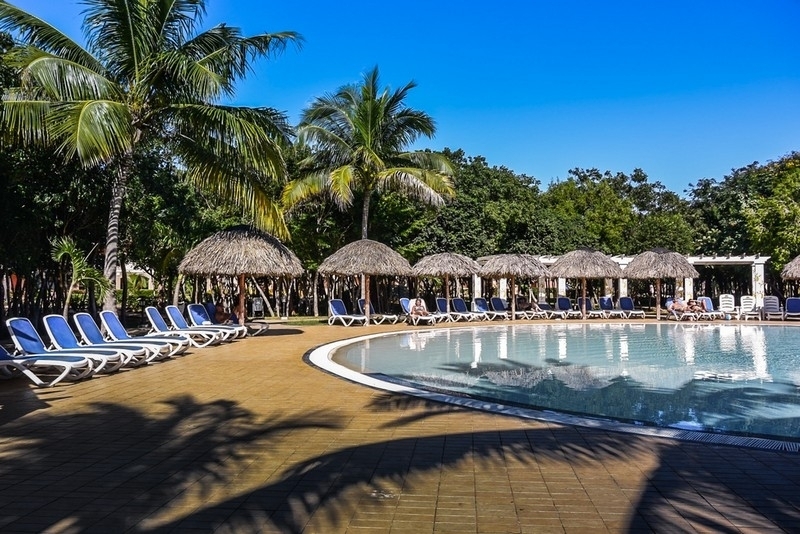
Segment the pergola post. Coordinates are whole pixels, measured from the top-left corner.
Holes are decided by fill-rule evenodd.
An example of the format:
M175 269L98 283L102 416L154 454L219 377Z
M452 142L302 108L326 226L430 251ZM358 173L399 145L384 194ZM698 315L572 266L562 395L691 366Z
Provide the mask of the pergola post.
M760 262L757 262L752 265L752 277L751 284L756 303L756 307L762 307L764 302L764 295L765 287L764 282L765 276L764 267L764 263Z

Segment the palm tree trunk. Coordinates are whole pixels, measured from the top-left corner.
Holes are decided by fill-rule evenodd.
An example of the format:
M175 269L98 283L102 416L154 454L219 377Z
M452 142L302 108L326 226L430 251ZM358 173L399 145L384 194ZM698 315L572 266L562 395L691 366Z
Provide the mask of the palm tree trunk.
M365 191L362 212L362 239L368 239L368 222L370 205L371 193L370 191Z
M106 294L104 304L104 310L114 310L115 304L115 287L116 271L119 259L119 231L121 210L129 177L131 173L132 161L130 156L126 156L119 163L118 171L113 184L108 220L104 267L104 274L111 284L111 288Z

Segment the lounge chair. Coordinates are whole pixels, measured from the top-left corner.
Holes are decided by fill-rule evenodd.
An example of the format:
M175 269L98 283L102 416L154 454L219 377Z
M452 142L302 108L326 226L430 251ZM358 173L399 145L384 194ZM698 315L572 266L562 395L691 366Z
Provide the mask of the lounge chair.
M333 325L336 321L341 322L342 325L348 327L355 323L366 325L366 316L358 314L349 314L346 309L344 302L340 299L331 299L329 302L329 310L328 325Z
M79 351L85 356L93 360L95 373L105 372L110 373L118 370L132 359L132 355L117 348L108 347L104 348L82 346L66 320L62 315L50 314L43 318L44 326L53 347L60 351Z
M497 311L489 309L488 303L485 298L481 297L475 297L473 300L474 306L477 312L485 314L488 320L503 319L508 319L509 315L507 311Z
M196 303L187 305L188 314L193 325L199 327L212 327L221 332L226 332L225 340L245 337L248 333L248 328L242 324L223 324L217 323L213 317L208 312L205 306L201 304Z
M619 298L619 305L624 317L629 319L634 316L641 317L642 319L646 318L645 310L637 309L636 310L634 302L632 298L628 296L624 296Z
M697 313L698 319L703 320L725 319L725 314L720 311L715 309L711 298L706 296L702 296L695 299L702 303L703 307L703 311Z
M465 302L463 298L459 297L455 297L451 299L451 303L454 313L465 314L471 317L467 320L489 320L488 314L481 312L470 311Z
M735 305L735 299L734 295L730 294L720 294L719 299L719 311L723 313L725 319L729 319L738 316L738 311Z
M85 348L75 349L48 349L41 337L28 318L20 317L8 318L6 322L11 337L17 350L25 355L79 355L92 360L92 374L102 371L106 366L118 368L118 363L123 359L117 351Z
M800 297L788 297L785 302L784 320L800 320Z
M455 322L460 320L467 321L473 320L473 316L468 313L460 313L450 309L449 308L447 299L443 297L438 297L435 299L436 303L436 314L441 318L438 320L450 321Z
M540 302L536 304L537 310L536 308L535 312L540 313L544 313L546 318L551 319L555 318L560 319L566 319L568 313L554 309L549 303L544 302Z
M784 319L784 311L780 305L780 302L777 296L773 295L766 295L764 298L764 303L761 312L762 319L767 320L777 319L782 320Z
M50 353L46 354L10 355L5 348L0 345L0 378L7 379L23 375L30 379L38 387L51 387L63 380L77 380L91 376L93 371L93 364L91 360L78 354L58 355ZM45 379L44 375L49 376L55 375L54 378Z
M672 308L672 306L674 299L670 298L666 300L666 306L668 313L667 319L673 319L677 321L688 320L692 321L697 320L698 316L697 314L687 309L685 310L677 310Z
M375 324L381 324L384 322L388 322L395 325L400 319L399 315L381 313L376 311L377 309L371 301L369 308L370 314L370 320L375 322ZM366 314L365 299L359 298L357 301L360 314L365 315Z
M506 305L505 301L499 297L491 297L490 301L492 308L495 312L506 313L510 318L511 311ZM515 310L514 319L529 319L530 317L527 311L521 310Z
M400 301L401 308L405 316L407 321L416 326L420 323L424 323L429 325L433 325L440 320L447 320L446 317L440 317L436 314L420 315L411 314L411 306L409 298L401 298ZM425 301L422 299L423 305L425 305Z
M178 323L180 327L173 322L174 328L170 328L155 306L149 306L145 308L145 312L151 325L151 333L163 335L183 335L189 338L192 346L198 348L202 348L220 343L228 337L231 333L204 327L190 327L185 321L177 308L175 310L182 321Z
M556 311L563 312L566 319L576 318L577 319L583 318L583 313L579 310L574 310L571 303L569 298L565 296L559 296L556 300Z
M756 300L754 296L750 295L742 295L740 298L740 305L737 314L737 320L743 320L747 321L751 318L760 319L761 315L760 309L756 308Z
M146 342L133 340L127 341L117 341L105 339L100 329L91 315L85 312L79 312L74 315L75 324L83 342L88 346L94 346L101 348L108 346L124 351L132 350L133 358L128 362L129 366L143 365L168 356L172 350L172 345L165 343Z
M581 313L585 304L586 316L587 319L596 318L606 318L605 312L601 309L594 309L592 303L591 298L578 297L577 302L578 308Z
M110 310L102 310L100 314L101 321L109 338L115 341L131 342L136 344L143 343L161 347L158 360L184 353L190 347L191 341L189 337L181 334L169 335L168 336L152 334L148 334L143 336L131 336L120 321L115 312Z
M615 307L612 297L608 296L599 297L599 307L604 313L606 318L616 317L619 318L625 318L626 316L625 311L621 309Z
M165 310L172 326L173 331L206 331L215 333L220 341L227 341L235 339L241 335L242 331L247 331L243 328L239 325L222 325L214 323L210 324L194 325L190 325L179 308L174 305L166 305ZM194 313L199 313L201 318L208 315L204 315L197 308ZM207 309L199 304L189 304L190 307L198 306Z

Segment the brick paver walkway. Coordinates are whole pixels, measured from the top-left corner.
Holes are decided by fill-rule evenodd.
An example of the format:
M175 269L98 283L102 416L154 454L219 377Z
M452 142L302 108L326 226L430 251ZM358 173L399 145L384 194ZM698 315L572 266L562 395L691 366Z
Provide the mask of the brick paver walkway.
M364 328L283 326L262 337L250 338L222 347L202 349L172 361L45 390L31 388L21 379L0 384L0 532L269 532L346 533L693 532L800 532L800 455L682 442L515 419L383 393L344 381L304 364L302 354L321 343L366 332ZM370 326L372 332L401 327Z

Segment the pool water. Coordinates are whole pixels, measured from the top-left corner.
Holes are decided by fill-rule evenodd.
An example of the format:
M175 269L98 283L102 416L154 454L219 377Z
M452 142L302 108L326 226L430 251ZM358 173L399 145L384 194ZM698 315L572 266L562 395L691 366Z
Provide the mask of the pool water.
M598 417L624 422L694 430L783 438L800 438L800 329L795 327L736 324L679 324L570 323L496 326L473 328L423 330L373 338L340 348L332 360L362 374L382 376L419 387L514 405Z

